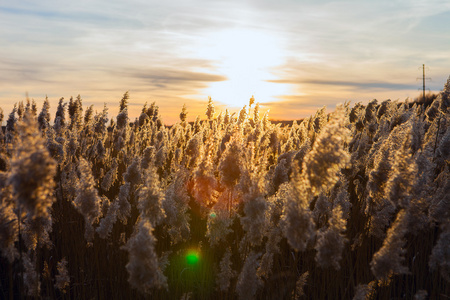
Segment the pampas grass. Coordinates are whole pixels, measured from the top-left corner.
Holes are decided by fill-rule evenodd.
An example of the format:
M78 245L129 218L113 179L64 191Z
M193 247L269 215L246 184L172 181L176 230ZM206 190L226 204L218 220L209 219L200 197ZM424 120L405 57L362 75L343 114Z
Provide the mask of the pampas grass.
M144 106L138 118L129 115L127 92L119 101L119 115L109 117L106 105L99 113L93 106L83 108L82 96L59 101L54 118L50 114L50 99L45 99L39 114L35 102L17 103L9 115L0 109L0 121L7 121L0 135L0 299L36 298L49 299L406 299L443 299L450 297L449 262L449 134L450 130L449 87L447 82L443 92L423 101L372 101L367 104L341 105L331 112L322 107L312 116L291 124L270 122L268 111L260 118L260 108L254 97L237 113L219 112L210 98L205 116L198 116L193 123L187 122L188 106L181 107L180 122L165 127L155 103Z

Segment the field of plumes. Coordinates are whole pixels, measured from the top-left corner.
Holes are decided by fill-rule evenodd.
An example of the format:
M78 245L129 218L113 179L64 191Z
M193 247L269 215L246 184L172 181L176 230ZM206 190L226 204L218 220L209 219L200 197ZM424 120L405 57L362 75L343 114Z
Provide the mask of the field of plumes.
M211 98L205 107L206 115L189 124L186 106L180 109L180 121L172 126L164 126L155 103L143 107L141 116L132 121L128 115L128 92L120 101L119 115L109 118L106 106L98 113L93 106L83 107L81 97L60 100L55 116L50 115L48 98L38 111L35 102L18 103L8 115L0 109L0 121L6 124L0 135L0 299L314 299L450 299L450 77L442 92L424 101L388 101L339 105L332 113L323 108L313 115L291 125L276 124L260 113L254 98L237 114L216 112Z

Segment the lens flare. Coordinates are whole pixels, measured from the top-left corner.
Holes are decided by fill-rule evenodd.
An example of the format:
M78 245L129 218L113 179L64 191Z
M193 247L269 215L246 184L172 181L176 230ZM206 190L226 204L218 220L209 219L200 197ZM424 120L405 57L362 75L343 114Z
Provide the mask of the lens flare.
M186 261L188 265L195 265L199 262L200 258L200 255L198 251L194 250L189 250L187 254L186 255Z

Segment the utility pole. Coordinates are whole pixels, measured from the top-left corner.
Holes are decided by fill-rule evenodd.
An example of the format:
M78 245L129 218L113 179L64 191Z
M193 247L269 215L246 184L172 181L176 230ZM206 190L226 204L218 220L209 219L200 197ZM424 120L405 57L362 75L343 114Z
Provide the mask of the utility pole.
M431 78L426 78L425 73L425 64L422 65L423 74L422 78L423 84L423 100L425 100L425 81L427 80L431 80Z
M425 64L423 64L423 99L425 99Z

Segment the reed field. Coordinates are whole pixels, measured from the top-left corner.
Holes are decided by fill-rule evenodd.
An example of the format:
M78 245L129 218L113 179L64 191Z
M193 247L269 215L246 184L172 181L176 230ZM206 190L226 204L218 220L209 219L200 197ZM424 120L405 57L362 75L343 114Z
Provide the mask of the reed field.
M254 98L236 114L216 111L212 98L205 105L205 115L187 123L188 108L180 107L179 122L170 126L163 124L156 103L145 105L137 118L128 115L128 92L120 99L118 116L109 116L107 107L83 106L81 97L60 100L55 115L50 115L50 100L38 105L33 101L18 102L11 112L0 111L0 122L6 126L0 133L0 299L418 299L450 299L450 77L441 93L412 101L372 101L365 105L346 103L331 111L324 107L311 116L289 124L270 121L268 113L262 114Z

